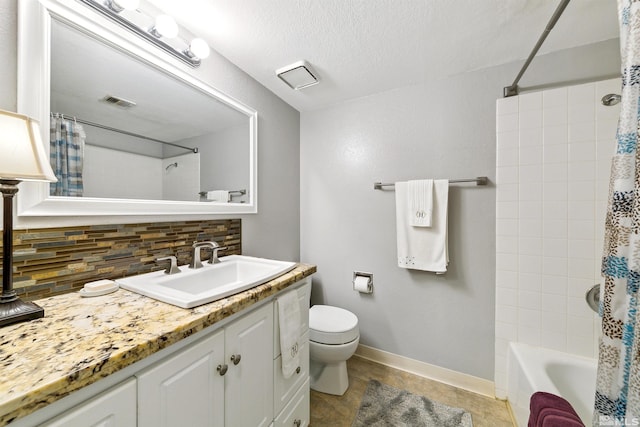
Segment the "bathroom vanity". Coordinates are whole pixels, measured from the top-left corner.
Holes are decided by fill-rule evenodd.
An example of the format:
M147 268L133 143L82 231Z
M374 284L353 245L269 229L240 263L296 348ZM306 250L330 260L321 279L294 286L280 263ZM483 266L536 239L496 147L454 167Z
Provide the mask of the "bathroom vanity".
M114 293L94 298L83 298L77 293L57 296L37 301L45 310L45 318L0 329L0 358L3 364L3 380L0 386L0 425L86 426L108 421L116 426L306 426L309 422L308 313L311 279L316 267L299 263L295 269L257 287L193 309L182 309L121 289ZM293 289L297 292L301 310L301 331L303 335L300 365L292 377L284 379L281 367L278 312L275 300L280 292Z

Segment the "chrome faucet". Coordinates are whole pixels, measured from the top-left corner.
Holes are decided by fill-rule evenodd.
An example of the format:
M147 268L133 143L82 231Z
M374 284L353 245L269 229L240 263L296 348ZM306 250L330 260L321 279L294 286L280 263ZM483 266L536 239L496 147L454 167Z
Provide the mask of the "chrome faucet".
M201 254L200 250L204 247L210 247L213 252L210 259L209 264L216 264L220 262L218 258L218 251L222 249L226 249L226 247L220 247L218 243L213 241L203 241L201 242L194 242L192 246L193 250L192 256L192 260L188 268L198 269L196 268L202 268L203 266L201 259Z
M164 257L158 258L154 261L158 262L165 261L170 261L169 266L165 269L164 273L167 274L171 275L173 274L177 274L181 272L178 267L177 264L177 258L174 256L168 256Z

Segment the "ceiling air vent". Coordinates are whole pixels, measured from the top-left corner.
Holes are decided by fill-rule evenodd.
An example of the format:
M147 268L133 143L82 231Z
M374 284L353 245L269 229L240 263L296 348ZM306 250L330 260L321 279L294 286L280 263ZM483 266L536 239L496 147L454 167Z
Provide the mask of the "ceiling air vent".
M313 70L308 62L302 60L288 66L276 70L276 75L290 87L295 90L299 90L319 83L317 73Z
M132 107L136 105L137 104L133 101L128 100L114 96L110 95L106 95L100 100L102 101L109 104L117 106L121 108L127 109Z

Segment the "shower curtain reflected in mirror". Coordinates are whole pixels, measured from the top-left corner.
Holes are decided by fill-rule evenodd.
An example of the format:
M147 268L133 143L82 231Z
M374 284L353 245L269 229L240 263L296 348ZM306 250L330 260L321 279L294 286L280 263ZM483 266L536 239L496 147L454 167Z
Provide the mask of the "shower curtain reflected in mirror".
M50 184L50 195L55 196L62 196L81 197L83 194L83 175L84 148L86 136L83 127L72 120L68 120L63 117L53 116L50 121L50 163L58 181Z

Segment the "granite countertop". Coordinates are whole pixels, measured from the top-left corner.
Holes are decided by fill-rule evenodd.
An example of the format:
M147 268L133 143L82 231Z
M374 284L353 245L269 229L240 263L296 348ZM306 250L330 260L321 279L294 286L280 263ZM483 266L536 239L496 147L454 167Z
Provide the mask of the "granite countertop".
M298 264L295 269L264 284L217 301L191 309L183 309L122 289L102 297L84 298L77 293L64 294L36 301L45 311L44 318L0 328L0 367L2 374L0 385L0 426L31 413L83 387L93 383L254 304L275 294L316 271L314 265Z

